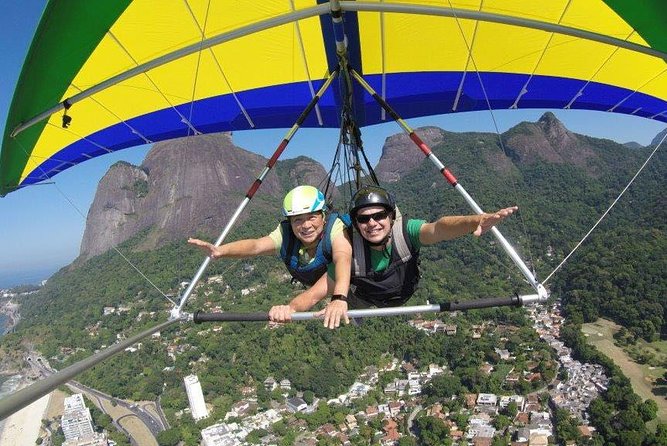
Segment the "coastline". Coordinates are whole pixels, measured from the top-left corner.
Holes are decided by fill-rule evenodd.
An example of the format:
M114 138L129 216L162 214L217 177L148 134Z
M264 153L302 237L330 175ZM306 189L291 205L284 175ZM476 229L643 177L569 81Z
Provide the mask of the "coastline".
M46 413L46 411L52 394L48 394L5 419L0 421L0 445L31 446L35 444L40 432L42 419ZM24 372L6 369L0 371L3 379L0 386L0 399L29 385L33 382ZM0 312L4 317L0 324L0 337L12 331L20 319L19 305L10 300L0 305Z
M20 320L20 314L19 312L20 306L18 303L14 303L10 298L6 303L0 305L0 314L4 315L6 319L6 322L0 331L0 336L4 335L11 332Z

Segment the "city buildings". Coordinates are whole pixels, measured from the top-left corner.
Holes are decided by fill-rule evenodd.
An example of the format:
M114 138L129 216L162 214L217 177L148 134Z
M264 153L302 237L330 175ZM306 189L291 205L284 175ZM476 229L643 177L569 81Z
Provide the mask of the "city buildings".
M206 407L200 382L196 375L189 375L184 378L184 381L189 402L191 413L196 422L209 416L208 411Z
M90 411L86 406L82 394L75 394L64 399L64 412L61 420L62 428L65 439L63 446L107 446L106 438L103 434L95 433L93 426Z

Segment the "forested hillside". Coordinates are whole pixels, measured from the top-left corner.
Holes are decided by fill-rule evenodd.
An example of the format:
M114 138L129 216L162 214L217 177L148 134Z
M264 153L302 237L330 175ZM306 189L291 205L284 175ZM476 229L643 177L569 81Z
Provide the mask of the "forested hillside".
M455 320L460 328L456 337L428 336L412 329L400 318L365 321L361 326L345 327L334 332L323 329L319 322L297 323L270 330L263 324L182 325L144 343L138 352L118 356L86 373L81 380L123 398L152 399L161 394L170 416L187 403L180 384L184 375L198 372L206 397L220 417L240 395L243 385L258 386L268 375L290 379L298 391L309 390L320 396L333 396L347 387L366 366L379 364L388 356L409 360L420 366L436 363L448 365L461 383L457 391L498 391L502 385L499 376L482 376L478 370L483 361L494 361L494 348L513 348L520 362L538 361L546 383L555 374L552 352L537 337L524 318L522 310L498 309L472 312ZM499 227L543 281L601 216L646 158L651 148L631 149L613 142L571 134L547 119L543 122L521 124L503 135L443 132L443 141L432 149L487 212L517 204L521 210ZM167 317L171 304L156 288L176 300L183 281L188 281L202 260L202 253L181 239L152 251L137 250L147 233L140 233L117 248L154 284L155 288L113 250L60 271L37 294L27 297L21 309L22 321L15 333L2 339L5 346L33 345L61 367L115 342L119 333L124 337ZM589 239L547 283L555 298L562 299L571 322L589 321L601 316L614 320L639 337L651 340L665 332L667 249L667 155L661 151ZM422 249L422 285L410 304L455 300L533 292L504 253L489 234L481 238L469 237ZM265 311L273 305L285 303L300 289L289 283L280 259L268 257L261 259L213 262L187 309ZM400 181L385 184L395 195L404 216L433 220L440 216L470 212L463 200L426 160L409 172L401 172ZM231 233L229 240L267 234L279 221L278 200L273 209L249 209L249 217ZM510 324L520 328L509 339L498 332L471 344L467 338L473 325L485 322L492 325ZM524 393L545 383L521 381L514 390ZM192 235L212 239L218 234L200 233L194 227ZM547 144L554 152L547 160L541 145ZM104 307L124 308L105 317ZM280 176L281 185L293 184L294 178ZM287 164L305 163L308 171L310 160L298 159ZM530 145L537 131L543 142ZM260 400L266 402L269 396L260 394Z

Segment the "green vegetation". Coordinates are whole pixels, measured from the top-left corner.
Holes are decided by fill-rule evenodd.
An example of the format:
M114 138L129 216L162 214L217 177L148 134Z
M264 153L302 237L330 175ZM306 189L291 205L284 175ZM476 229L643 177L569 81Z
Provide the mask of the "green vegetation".
M160 444L197 444L199 430L223 417L247 385L256 389L260 407L267 407L271 397L261 386L265 377L288 378L296 391L306 391L309 399L335 396L345 390L366 367L384 362L387 354L423 368L432 363L446 365L453 374L433 381L424 391L432 402L463 392L524 393L543 388L557 373L552 351L537 336L520 309L474 310L446 321L457 325L457 335L428 335L409 326L403 318L372 319L334 331L325 330L318 321L289 324L269 331L263 324L237 323L202 325L182 324L143 342L136 352L116 356L79 377L82 382L118 397L136 400L155 400L158 396L173 428L160 436ZM659 444L666 431L662 426L653 435L643 426L653 411L636 397L618 368L583 342L577 326L602 316L626 327L621 341L631 346L642 339L655 342L666 329L664 296L667 291L667 197L666 155L661 153L595 233L549 283L554 296L561 298L571 324L562 331L580 359L604 364L613 378L608 392L591 406L591 417L604 444ZM644 159L646 150L628 150L609 141L586 139L596 157L586 165L538 163L511 164L503 155L496 136L487 134L448 134L447 141L433 150L459 178L484 209L493 210L517 203L522 207L518 215L503 223L502 232L520 249L541 278L549 274L604 211ZM15 332L2 338L3 348L14 349L33 344L59 369L117 341L117 336L130 336L165 319L172 304L112 250L93 259L61 270L37 293L23 297L22 320ZM479 239L471 237L422 249L422 282L410 305L525 293L525 281L490 236ZM269 258L213 262L187 309L261 311L288 300L301 289L286 282L281 260ZM140 251L146 232L119 246L119 250L173 301L202 261L201 252L180 240L152 251ZM404 215L431 220L446 214L470 213L462 199L452 192L427 162L399 182L389 184ZM189 373L198 373L207 402L213 405L213 417L198 423L181 413L188 403L181 380ZM265 234L276 226L279 203L261 202L244 224L232 231L232 239ZM425 433L419 440L425 443L442 441L443 428L426 416L416 421ZM540 372L542 379L532 383L522 379L510 387L503 379L511 368ZM321 409L305 418L307 423L336 422L340 415ZM558 438L578 440L571 421L561 415ZM472 326L487 322L483 337L471 341ZM514 358L509 363L499 359L495 349L508 349ZM495 367L493 373L483 373L479 368L487 362ZM260 442L265 432L255 431L251 440ZM205 283L207 278L220 275L221 282ZM136 194L145 192L142 184L134 184ZM295 434L286 427L283 440ZM375 400L371 393L360 405ZM506 148L511 159L516 159L511 147ZM105 308L115 308L113 313L105 315ZM373 434L362 428L360 436ZM214 234L198 234L210 240Z

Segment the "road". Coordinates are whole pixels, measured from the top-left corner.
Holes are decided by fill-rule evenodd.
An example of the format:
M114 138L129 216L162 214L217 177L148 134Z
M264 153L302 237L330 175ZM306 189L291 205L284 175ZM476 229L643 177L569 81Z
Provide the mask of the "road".
M413 423L414 419L418 413L422 410L423 407L421 405L417 405L414 409L410 414L407 421L407 429L411 436L415 437L416 436L413 431L412 428Z
M68 386L97 399L101 409L103 407L102 400L108 401L113 405L120 406L132 414L121 417L133 416L142 422L154 437L167 428L167 422L158 404L153 403L146 403L141 406L111 396L75 381L69 381ZM44 359L33 353L26 358L33 372L38 374L41 377L47 377L55 372ZM118 423L120 419L114 420L114 424L124 432L132 439L131 435ZM160 416L154 416L146 407L152 405L153 404L155 412ZM133 438L133 442L136 443Z

